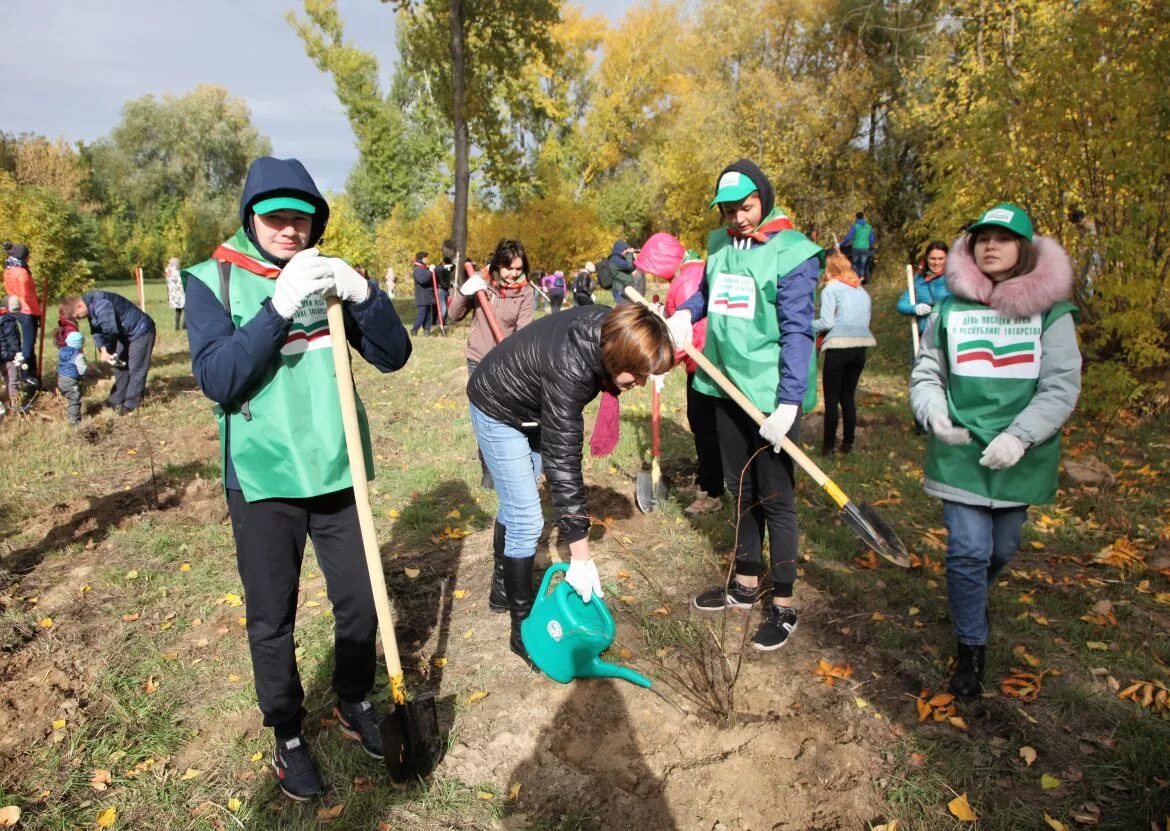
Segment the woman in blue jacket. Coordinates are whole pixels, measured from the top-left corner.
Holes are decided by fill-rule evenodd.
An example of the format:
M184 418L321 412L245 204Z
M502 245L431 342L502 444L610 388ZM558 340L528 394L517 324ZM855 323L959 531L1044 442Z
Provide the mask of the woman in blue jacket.
M944 241L931 241L924 252L924 265L914 277L915 296L912 304L908 287L901 296L897 305L898 313L915 316L920 335L924 333L932 310L951 294L943 277L949 247Z
M857 421L855 396L861 374L865 366L867 349L877 344L870 331L871 299L847 259L837 250L826 259L827 284L820 295L820 316L812 322L815 333L824 335L821 347L823 358L823 389L825 405L822 450L823 455L832 455L835 451L839 407L843 415L843 437L841 453L850 453L853 447Z

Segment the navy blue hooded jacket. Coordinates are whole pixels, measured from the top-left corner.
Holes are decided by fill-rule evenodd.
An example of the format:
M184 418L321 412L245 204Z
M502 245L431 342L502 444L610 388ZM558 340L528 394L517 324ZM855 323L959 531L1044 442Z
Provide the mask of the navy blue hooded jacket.
M187 280L187 322L193 373L206 397L224 406L237 407L247 400L284 343L291 324L272 307L271 300L265 300L258 313L237 330L223 305L200 280ZM384 373L397 370L405 364L412 351L408 334L386 293L372 282L369 297L361 303L344 303L345 333L349 343L363 358ZM265 157L256 160L250 168L239 208L247 235L252 239L252 206L262 199L277 196L294 196L317 206L308 243L312 247L323 235L330 211L303 165L295 159L281 160ZM224 476L226 488L240 490L228 449L230 435L224 437L228 463ZM288 262L261 250L266 258L281 268Z
M153 332L155 328L152 318L123 296L112 292L97 290L82 294L82 299L86 306L92 335L95 346L112 353L117 352L120 344L126 344Z

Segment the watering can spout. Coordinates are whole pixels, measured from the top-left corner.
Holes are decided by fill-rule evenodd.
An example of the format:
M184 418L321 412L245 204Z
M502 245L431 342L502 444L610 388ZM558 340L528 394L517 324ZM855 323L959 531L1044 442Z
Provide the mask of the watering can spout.
M639 673L627 667L604 661L595 657L592 661L580 667L578 673L579 677L613 678L622 679L644 688L650 688L652 684L651 680Z

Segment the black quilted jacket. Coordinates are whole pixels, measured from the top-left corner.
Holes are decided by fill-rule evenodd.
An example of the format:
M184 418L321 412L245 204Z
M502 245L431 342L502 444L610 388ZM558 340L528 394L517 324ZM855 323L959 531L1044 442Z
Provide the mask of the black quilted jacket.
M604 388L616 392L601 363L600 336L603 320L613 310L607 306L593 305L578 307L543 318L509 336L485 356L467 385L468 400L486 415L528 434L532 443L542 453L543 469L557 513L561 539L568 544L587 536L589 524L581 466L584 430L582 411Z

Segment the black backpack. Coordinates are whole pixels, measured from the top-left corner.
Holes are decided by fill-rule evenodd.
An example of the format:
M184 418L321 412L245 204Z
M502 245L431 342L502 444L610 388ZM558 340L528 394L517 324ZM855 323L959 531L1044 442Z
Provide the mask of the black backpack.
M597 277L599 286L604 289L612 289L614 277L613 270L613 264L607 259L601 261L597 266Z
M575 278L573 284L573 292L576 294L590 294L592 290L591 282L589 272L582 270Z

